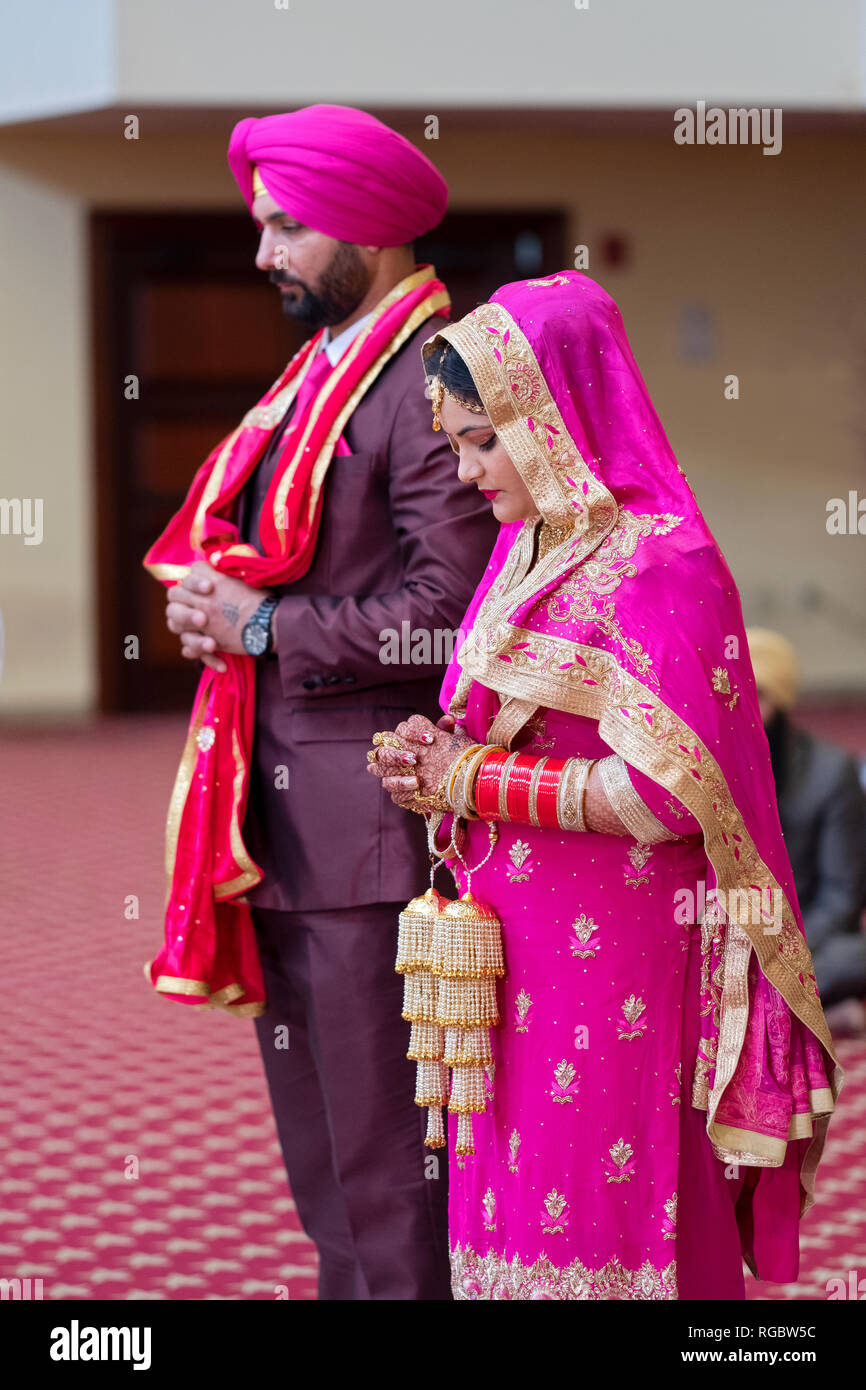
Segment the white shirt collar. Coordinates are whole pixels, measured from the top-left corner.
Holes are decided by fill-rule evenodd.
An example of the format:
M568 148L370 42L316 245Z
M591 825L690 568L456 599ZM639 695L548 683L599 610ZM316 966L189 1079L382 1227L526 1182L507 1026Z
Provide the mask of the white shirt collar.
M363 328L372 316L372 311L363 317L350 325L333 340L330 335L330 329L326 329L327 337L322 339L322 348L326 353L332 366L335 366L354 339Z

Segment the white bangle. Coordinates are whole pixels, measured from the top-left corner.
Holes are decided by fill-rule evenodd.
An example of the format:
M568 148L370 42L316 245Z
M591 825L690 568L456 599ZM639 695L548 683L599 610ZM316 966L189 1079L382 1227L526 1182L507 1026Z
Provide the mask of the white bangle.
M577 831L586 831L586 825L583 805L585 793L591 770L597 760L584 758L569 758L561 774L557 798L557 819L562 829Z

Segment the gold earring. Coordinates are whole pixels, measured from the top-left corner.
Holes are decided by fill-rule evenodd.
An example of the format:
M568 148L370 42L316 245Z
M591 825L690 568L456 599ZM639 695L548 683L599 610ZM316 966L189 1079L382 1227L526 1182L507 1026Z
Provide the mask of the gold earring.
M440 431L441 427L440 412L445 393L444 387L438 378L432 378L430 384L430 396L433 408L433 431Z

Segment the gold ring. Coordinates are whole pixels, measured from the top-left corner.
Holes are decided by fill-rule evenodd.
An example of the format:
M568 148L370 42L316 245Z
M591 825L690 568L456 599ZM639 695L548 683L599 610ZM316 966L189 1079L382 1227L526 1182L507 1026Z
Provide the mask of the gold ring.
M391 732L379 732L374 734L372 742L377 747L384 746L402 749L403 745Z
M372 763L376 761L378 757L378 751L377 747L367 751L366 757L368 763Z

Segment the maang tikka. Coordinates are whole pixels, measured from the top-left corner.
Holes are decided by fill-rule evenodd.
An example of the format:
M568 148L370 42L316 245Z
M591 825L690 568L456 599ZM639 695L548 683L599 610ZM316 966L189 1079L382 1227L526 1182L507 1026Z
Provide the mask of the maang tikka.
M437 375L428 379L428 390L433 409L433 428L435 432L442 429L440 414L443 401L446 395L464 408L478 414L486 414L484 405L477 400L465 398L447 389Z

